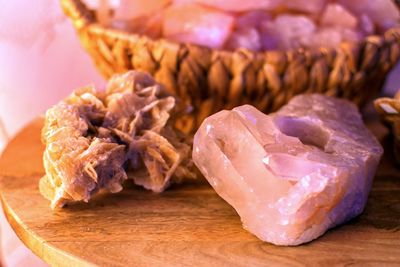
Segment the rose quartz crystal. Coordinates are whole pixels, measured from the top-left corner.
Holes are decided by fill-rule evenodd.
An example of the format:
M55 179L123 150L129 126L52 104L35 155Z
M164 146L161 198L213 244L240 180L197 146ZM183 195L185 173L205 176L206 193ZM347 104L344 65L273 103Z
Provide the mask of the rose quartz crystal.
M116 10L115 17L118 20L129 20L134 18L153 14L158 11L170 4L171 0L148 0L144 1L140 0L120 0L119 6Z
M308 1L300 0L291 0L289 1L285 1L285 5L289 8L298 11L300 11L312 13L316 13L320 12L323 8L327 1L325 0L306 0Z
M227 49L233 50L241 48L245 48L254 51L260 51L262 47L261 46L261 40L259 32L254 28L249 28L241 30L240 30L233 32L227 43Z
M383 30L385 30L396 25L399 25L399 21L400 13L394 2L396 1L388 0L337 0L337 3L347 8L355 14L360 15L366 15Z
M225 42L232 30L234 21L233 17L222 12L213 10L197 5L192 5L181 5L172 7L165 11L163 29L163 33L167 38L181 42L187 42L219 49Z
M236 18L235 24L235 28L241 30L249 28L254 28L258 29L263 22L268 21L272 18L270 14L264 11L250 11L244 13Z
M254 51L258 51L263 50L263 42L260 30L262 25L271 21L271 16L267 12L261 11L249 11L236 18L233 32L228 40L225 45L226 48L232 50L244 48Z
M193 160L218 194L236 209L246 229L261 239L279 245L298 245L312 240L320 236L329 229L359 215L363 211L375 172L383 151L379 143L363 124L361 116L354 105L347 101L320 95L302 95L292 99L289 104L276 113L267 116L248 104L229 111L222 111L206 119L195 135L193 151Z
M97 17L102 24L115 28L129 31L142 35L146 35L154 39L165 38L180 43L191 43L217 49L221 49L233 51L237 49L247 49L251 51L278 50L295 50L301 48L310 48L317 49L321 47L336 48L343 42L358 42L369 35L382 33L389 28L399 25L400 12L392 0L276 0L226 0L120 0L117 5L111 3L107 5L106 1L117 2L113 0L98 0L102 4L97 10Z
M96 15L102 24L111 27L148 36L154 39L165 38L180 43L191 43L217 49L222 49L232 51L239 49L246 49L252 51L277 50L295 50L301 48L307 48L317 49L321 47L335 48L344 42L359 42L368 35L381 34L388 29L399 25L400 12L393 0L306 0L248 0L244 1L236 0L229 1L218 0L118 0L119 4L111 3L117 0L96 0L100 2Z
M327 6L321 17L321 25L326 26L336 26L345 28L349 28L353 29L357 27L358 22L357 18L341 5L332 3L334 4L332 4L327 5Z
M311 38L307 40L304 44L310 47L317 49L321 47L329 48L333 48L337 47L344 41L356 42L361 40L362 36L360 33L351 29L346 28L330 27L322 28L315 33Z
M315 24L311 19L306 16L300 15L280 15L273 21L267 21L261 25L262 40L264 49L279 49L286 50L295 49L303 46L307 44L314 34L317 28Z

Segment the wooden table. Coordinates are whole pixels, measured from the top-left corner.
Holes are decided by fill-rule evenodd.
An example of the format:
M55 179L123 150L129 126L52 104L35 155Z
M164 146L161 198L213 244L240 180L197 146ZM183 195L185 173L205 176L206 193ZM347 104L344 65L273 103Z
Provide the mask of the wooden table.
M357 265L361 266L370 265L400 265L400 173L393 168L389 158L384 159L379 169L365 212L359 217L344 225L330 231L316 241L297 247L279 247L262 242L242 228L240 220L233 208L223 201L206 182L202 181L196 183L177 186L160 195L146 191L132 185L117 194L99 196L88 204L82 203L65 208L59 211L50 210L48 201L41 196L38 190L38 181L44 173L41 159L43 148L39 138L42 121L37 119L19 133L5 150L0 162L0 175L1 199L7 219L19 237L31 250L48 263L61 266L74 266L95 264L105 266L262 266Z

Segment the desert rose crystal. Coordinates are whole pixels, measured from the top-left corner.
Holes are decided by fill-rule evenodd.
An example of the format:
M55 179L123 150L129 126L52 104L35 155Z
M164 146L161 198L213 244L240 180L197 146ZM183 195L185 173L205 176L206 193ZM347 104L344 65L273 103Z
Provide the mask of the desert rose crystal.
M192 159L219 195L235 208L242 220L244 227L262 240L279 245L298 245L312 240L320 236L329 229L360 214L364 209L376 169L383 151L379 143L363 124L361 116L356 107L347 101L320 95L301 95L292 99L289 104L276 113L267 116L248 104L229 111L222 111L206 119L195 135Z
M91 86L75 90L72 94L46 112L45 122L42 132L42 140L46 147L44 152L43 159L46 174L40 181L40 190L43 195L50 200L52 208L61 207L68 203L80 201L89 201L92 196L102 190L114 193L122 190L122 184L127 179L132 179L134 183L155 192L162 192L172 183L194 176L190 169L190 146L185 143L184 136L173 127L173 122L170 117L175 114L175 98L167 93L161 85L155 82L151 76L145 73L135 71L131 71L124 74L113 76L109 82L105 91L97 90Z

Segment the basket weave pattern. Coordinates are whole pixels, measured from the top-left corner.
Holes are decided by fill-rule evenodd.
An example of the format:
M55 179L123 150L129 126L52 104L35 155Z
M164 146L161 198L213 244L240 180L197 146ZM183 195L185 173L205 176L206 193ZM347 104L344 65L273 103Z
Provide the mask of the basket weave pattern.
M180 44L162 39L154 41L148 37L106 28L97 23L94 13L79 0L61 0L64 11L71 18L83 45L90 54L101 73L107 78L116 73L120 73L132 69L146 71L153 75L157 81L164 84L169 91L179 96L184 104L190 104L194 110L180 119L178 127L187 132L197 128L204 118L213 113L222 109L228 109L241 104L249 103L266 112L274 111L283 105L295 95L308 92L316 92L348 99L361 106L381 89L386 75L397 62L400 56L400 28L393 28L381 35L368 36L363 42L356 44L344 43L336 49L326 49L312 50L302 49L287 52L271 51L255 53L241 48L233 52L217 50L189 44Z

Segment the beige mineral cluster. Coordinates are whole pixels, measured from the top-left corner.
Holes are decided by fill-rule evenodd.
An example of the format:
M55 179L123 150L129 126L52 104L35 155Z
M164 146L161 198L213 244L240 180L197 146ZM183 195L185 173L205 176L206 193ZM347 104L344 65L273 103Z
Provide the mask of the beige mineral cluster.
M249 1L235 0L126 0L112 1L102 0L97 8L97 17L103 25L148 36L155 39L162 38L184 43L192 43L212 48L232 50L240 48L245 48L253 51L276 50L291 50L301 48L335 48L343 42L358 42L368 35L380 33L392 27L398 26L400 15L398 7L392 0L297 0L253 0Z
M109 82L105 91L99 91L90 86L76 90L68 97L47 111L45 118L45 123L42 133L42 140L46 147L44 152L43 159L46 175L40 180L40 190L43 195L50 200L52 208L59 207L71 202L80 201L88 201L93 195L101 190L105 190L113 193L122 190L122 185L125 180L132 179L135 183L155 192L161 192L173 181L194 177L190 169L190 148L182 134L173 128L171 115L175 112L176 99L171 96L147 74L139 72L132 71L125 74L114 76Z
M365 126L355 105L345 100L315 94L297 96L275 114L266 115L249 105L242 106L229 111L222 111L207 118L195 134L193 150L193 161L219 195L236 209L242 220L243 227L262 240L279 245L293 246L308 242L324 234L328 229L341 224L360 214L365 207L375 173L383 151L381 145Z

